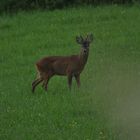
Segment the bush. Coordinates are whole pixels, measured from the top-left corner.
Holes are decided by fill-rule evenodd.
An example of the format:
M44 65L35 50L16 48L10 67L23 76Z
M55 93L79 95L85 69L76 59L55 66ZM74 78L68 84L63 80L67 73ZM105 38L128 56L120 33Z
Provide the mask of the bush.
M60 8L67 7L65 6L76 4L74 5L83 4L105 4L105 3L107 4L112 3L110 4L115 3L120 4L131 3L140 2L140 0L0 0L0 12L5 11L7 12L20 10L35 9L39 8L44 9L51 9Z

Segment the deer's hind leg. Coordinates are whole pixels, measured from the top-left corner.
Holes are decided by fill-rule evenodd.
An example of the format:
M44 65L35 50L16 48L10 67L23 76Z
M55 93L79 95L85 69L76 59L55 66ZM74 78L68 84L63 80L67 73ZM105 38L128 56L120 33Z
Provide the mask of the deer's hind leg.
M50 79L53 75L51 72L47 72L44 76L43 80L44 79L43 86L47 92L48 88L48 83Z
M38 78L32 86L32 92L34 93L36 86L42 82L43 80L41 77L39 80Z
M41 76L42 75L38 72L35 80L32 82L32 86L33 86L40 80Z
M32 86L33 86L40 81L40 78L38 78L32 82Z
M32 83L32 92L34 93L36 86L43 81L43 79L41 75L41 74L38 73L38 75L36 79L36 81L35 79Z
M70 73L68 76L68 85L70 90L71 90L72 82L72 75Z

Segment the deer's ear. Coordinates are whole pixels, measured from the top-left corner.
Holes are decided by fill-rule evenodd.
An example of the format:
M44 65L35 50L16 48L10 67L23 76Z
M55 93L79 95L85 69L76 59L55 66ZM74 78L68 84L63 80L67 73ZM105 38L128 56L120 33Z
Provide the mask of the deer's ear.
M88 34L87 37L86 41L87 40L90 44L93 40L93 34Z
M83 39L82 36L76 36L76 41L78 44L82 44L83 43Z

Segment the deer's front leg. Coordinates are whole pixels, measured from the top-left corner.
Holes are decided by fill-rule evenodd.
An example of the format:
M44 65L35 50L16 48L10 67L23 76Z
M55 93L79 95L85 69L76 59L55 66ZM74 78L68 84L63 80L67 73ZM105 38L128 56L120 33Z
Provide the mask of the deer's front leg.
M69 88L71 91L72 79L72 75L70 73L68 76L68 82Z
M80 74L76 74L75 77L78 87L80 87L81 83L80 85Z

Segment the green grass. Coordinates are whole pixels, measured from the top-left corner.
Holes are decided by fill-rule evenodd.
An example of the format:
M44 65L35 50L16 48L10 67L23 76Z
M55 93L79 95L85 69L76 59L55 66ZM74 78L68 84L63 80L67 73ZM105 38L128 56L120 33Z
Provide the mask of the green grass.
M83 7L61 10L56 10L52 12L45 12L35 11L28 13L21 12L13 16L1 16L0 19L0 139L3 140L87 140L140 140L139 134L140 128L139 122L140 118L139 104L140 78L140 7L136 6L129 7L113 6L105 6L103 7ZM72 92L68 90L67 77L54 77L50 80L48 94L43 90L41 86L37 87L35 95L31 93L31 84L35 77L36 73L34 65L36 61L44 56L57 55L69 55L79 53L79 47L76 43L75 36L80 34L84 35L91 31L94 35L94 41L90 48L90 55L86 66L81 76L82 87L78 90L75 81L73 81Z

